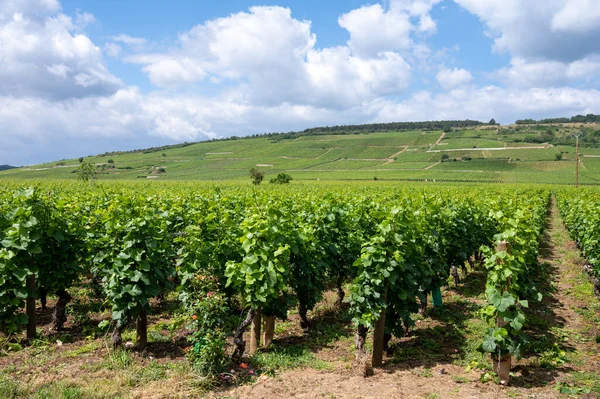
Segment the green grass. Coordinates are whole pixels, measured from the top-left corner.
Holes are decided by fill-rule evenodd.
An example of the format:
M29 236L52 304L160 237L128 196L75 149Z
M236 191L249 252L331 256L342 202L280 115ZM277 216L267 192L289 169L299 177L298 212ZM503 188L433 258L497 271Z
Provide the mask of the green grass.
M186 147L167 149L149 153L139 152L86 157L86 161L100 165L113 165L115 169L107 169L98 178L102 180L145 180L150 176L153 180L199 180L212 181L235 180L250 184L249 170L257 166L266 173L267 179L281 172L291 173L295 183L299 180L370 180L471 181L475 182L573 184L574 180L574 147L561 146L538 149L503 147L536 146L540 144L515 142L540 132L532 128L522 127L518 132L502 126L500 133L496 135L496 129L479 129L448 132L439 144L435 145L443 132L434 131L381 132L366 134L308 136L277 141L264 138L253 138L197 143ZM0 172L0 178L46 179L76 179L75 171L80 162L76 159L53 162ZM585 157L582 163L580 182L584 184L600 184L600 158ZM472 161L437 164L443 155L459 159L468 156ZM588 155L600 155L600 149L582 148L581 152ZM558 152L563 153L563 161L554 161ZM158 168L164 168L166 173L154 174ZM481 148L502 148L499 150L481 150ZM572 128L564 127L565 135ZM430 149L442 151L433 153Z
M262 352L258 352L252 359L252 364L260 372L270 375L274 375L279 372L298 368L309 367L318 370L330 370L332 366L328 363L315 357L313 353L306 346L302 345L278 346L275 343L268 351Z

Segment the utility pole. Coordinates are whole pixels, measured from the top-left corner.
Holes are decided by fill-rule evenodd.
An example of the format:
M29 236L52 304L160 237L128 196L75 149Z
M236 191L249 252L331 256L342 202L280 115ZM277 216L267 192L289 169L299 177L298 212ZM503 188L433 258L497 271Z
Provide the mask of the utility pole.
M576 188L578 188L578 184L579 166L579 159L578 142L579 136L583 133L579 132L577 133L575 133L576 141Z

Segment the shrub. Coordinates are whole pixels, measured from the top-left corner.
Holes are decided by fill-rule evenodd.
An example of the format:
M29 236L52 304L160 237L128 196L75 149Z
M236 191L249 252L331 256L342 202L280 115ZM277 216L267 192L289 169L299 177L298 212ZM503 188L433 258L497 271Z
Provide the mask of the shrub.
M275 177L270 180L270 183L277 184L288 184L292 180L292 176L286 173L282 173L284 172L280 173Z
M254 185L259 185L263 180L265 175L264 172L263 172L256 168L252 168L250 171L250 176Z
M193 344L187 356L193 364L196 371L205 376L213 376L227 369L229 359L225 351L227 344L227 337L223 330L224 324L227 318L229 308L224 294L219 291L218 278L208 275L198 275L189 282L191 295L187 296L185 303L187 314L193 321L187 326L192 332L187 339Z

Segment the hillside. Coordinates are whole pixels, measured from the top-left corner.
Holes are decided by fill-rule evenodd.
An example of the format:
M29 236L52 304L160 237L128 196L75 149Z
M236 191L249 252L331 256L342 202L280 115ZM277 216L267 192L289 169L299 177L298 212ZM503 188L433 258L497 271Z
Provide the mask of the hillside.
M563 124L524 124L504 126L483 125L464 128L446 128L442 130L378 131L336 131L334 135L323 131L300 134L274 134L263 136L184 144L148 150L109 153L84 159L97 165L100 179L128 179L147 178L177 180L206 180L247 179L249 169L257 167L266 173L268 177L284 171L292 175L295 180L312 179L368 179L479 181L502 182L573 183L575 179L575 153L573 133L583 131L580 141L582 157L579 182L586 184L600 183L600 132L600 126L594 123L580 124L567 123ZM0 177L27 178L76 178L75 170L79 165L78 159L72 159L0 172Z

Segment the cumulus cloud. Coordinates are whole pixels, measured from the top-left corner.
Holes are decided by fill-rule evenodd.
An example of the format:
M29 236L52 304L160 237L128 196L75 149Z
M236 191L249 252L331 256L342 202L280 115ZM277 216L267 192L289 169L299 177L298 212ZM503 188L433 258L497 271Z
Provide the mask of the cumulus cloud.
M371 111L375 114L374 118L379 121L389 121L406 120L413 121L428 120L471 119L484 121L494 118L502 123L512 123L515 119L555 117L559 115L571 115L592 113L598 110L597 105L600 100L600 90L586 90L571 88L536 88L525 90L518 90L508 89L496 86L487 86L473 89L456 89L448 92L437 94L426 92L417 93L407 100L399 103L384 99L374 102L371 106Z
M380 4L365 6L351 11L340 16L338 20L339 25L350 32L350 39L347 44L355 54L363 56L373 56L383 51L400 51L407 50L414 44L410 33L417 32L430 33L436 31L436 25L429 13L434 5L442 0L394 0L390 2L387 10ZM415 25L410 18L418 18L419 23Z
M54 14L60 11L61 7L58 0L3 0L0 4L0 21L12 18L13 14L18 13L25 15L43 14L42 15Z
M451 89L471 82L473 78L471 74L468 70L456 68L452 69L442 68L436 76L438 83L445 89Z
M489 35L493 37L495 50L501 52L508 52L514 56L529 59L535 58L548 59L566 62L571 62L585 57L600 52L600 13L597 1L593 0L553 0L549 1L527 0L454 0L460 5L480 18L487 26Z
M311 22L294 19L289 8L277 7L253 7L248 11L206 22L179 36L179 47L166 53L142 54L126 57L129 62L141 64L152 82L161 87L175 87L203 81L209 78L213 81L231 80L240 83L238 95L256 104L271 105L287 102L294 104L310 104L325 107L343 107L352 106L380 95L395 94L407 89L410 78L410 67L400 55L392 51L384 51L372 57L362 57L347 46L316 49L316 35L311 32Z
M512 59L509 67L503 68L496 72L495 76L501 78L506 85L514 87L554 87L575 84L579 82L588 84L597 82L600 77L600 56L591 56L583 59L571 62L564 62L548 60L534 61L529 61L518 57Z
M110 73L104 62L101 49L95 45L86 35L76 32L80 27L68 16L61 13L58 2L50 0L40 0L14 1L10 0L0 5L0 94L38 96L50 98L59 98L80 97L90 95L103 95L114 93L122 84L121 80ZM82 17L82 22L89 21L91 17Z
M521 87L550 87L594 81L598 70L598 61L600 54L600 8L596 0L555 0L542 2L535 0L454 0L459 4L472 13L478 16L486 25L489 34L494 40L494 49L498 52L506 52L512 56L511 65L496 72L495 75L501 78L507 85Z
M589 31L598 31L600 26L600 7L597 0L569 0L558 12L553 15L551 26L555 31L566 31L582 33Z

